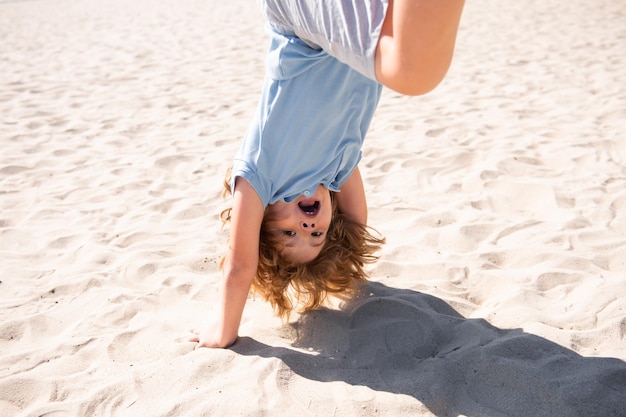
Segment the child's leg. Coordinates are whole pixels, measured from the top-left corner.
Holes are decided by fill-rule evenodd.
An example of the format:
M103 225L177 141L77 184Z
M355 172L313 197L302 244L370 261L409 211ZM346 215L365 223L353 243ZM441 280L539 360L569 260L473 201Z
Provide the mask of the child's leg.
M376 50L375 61L376 78L382 84L403 94L416 95L423 94L435 88L444 77L451 63L457 32L465 0L390 0Z
M299 37L313 47L319 47L354 69L394 90L411 95L423 94L433 89L443 78L451 62L458 27L465 0L257 0L266 17L275 30Z

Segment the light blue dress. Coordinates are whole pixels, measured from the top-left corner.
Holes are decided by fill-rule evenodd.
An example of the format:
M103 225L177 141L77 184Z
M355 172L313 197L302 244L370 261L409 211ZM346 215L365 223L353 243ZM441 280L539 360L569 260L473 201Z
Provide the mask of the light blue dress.
M233 162L232 183L234 187L236 177L242 177L250 183L259 196L264 206L280 201L289 202L302 195L312 195L320 184L332 191L338 191L360 162L363 142L381 95L382 87L379 83L347 65L317 46L294 35L293 31L280 29L270 23L269 28L271 40L266 62L266 76L257 110Z

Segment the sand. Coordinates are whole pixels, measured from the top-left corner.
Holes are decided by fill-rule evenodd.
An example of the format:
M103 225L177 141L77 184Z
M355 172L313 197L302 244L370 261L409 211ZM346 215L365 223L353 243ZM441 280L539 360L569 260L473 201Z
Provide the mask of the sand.
M228 350L197 349L186 339L214 314L220 277L218 265L228 238L216 216L228 203L220 198L222 177L252 116L260 90L267 37L253 1L43 0L0 3L0 416L363 416L626 416L626 396L626 15L620 2L535 0L516 3L488 0L467 1L454 62L444 83L424 97L402 97L386 89L367 139L361 168L367 193L371 225L388 238L379 261L369 268L371 282L353 302L280 321L262 299L249 298L237 343Z

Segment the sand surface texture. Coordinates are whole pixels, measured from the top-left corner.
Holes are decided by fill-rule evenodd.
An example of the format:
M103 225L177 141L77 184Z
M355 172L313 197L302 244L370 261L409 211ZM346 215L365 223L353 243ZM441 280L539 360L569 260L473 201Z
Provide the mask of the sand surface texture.
M253 1L44 0L0 2L0 416L401 416L626 417L626 23L623 2L605 0L467 1L454 62L446 79L432 94L410 99L386 90L366 142L362 164L371 222L388 240L361 296L339 309L325 309L281 323L263 300L249 298L237 344L227 350L195 350L188 333L203 326L214 313L220 276L217 266L226 246L227 231L221 230L217 215L227 204L220 198L223 175L251 118L260 92L267 37Z

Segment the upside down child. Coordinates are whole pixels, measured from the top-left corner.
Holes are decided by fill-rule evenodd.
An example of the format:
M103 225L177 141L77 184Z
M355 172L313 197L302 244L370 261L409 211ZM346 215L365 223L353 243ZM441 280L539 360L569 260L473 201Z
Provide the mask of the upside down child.
M376 261L376 252L385 241L367 226L367 209L363 183L358 166L364 139L379 101L383 85L406 95L422 95L435 88L445 75L451 62L464 0L257 0L267 21L270 43L266 61L266 74L259 104L226 180L226 189L232 196L232 207L221 214L231 224L228 250L221 264L223 279L218 313L210 325L190 338L200 347L227 347L236 341L243 311L251 286L269 301L280 316L286 315L298 304L303 312L320 306L328 295L349 296L366 278L363 265Z

